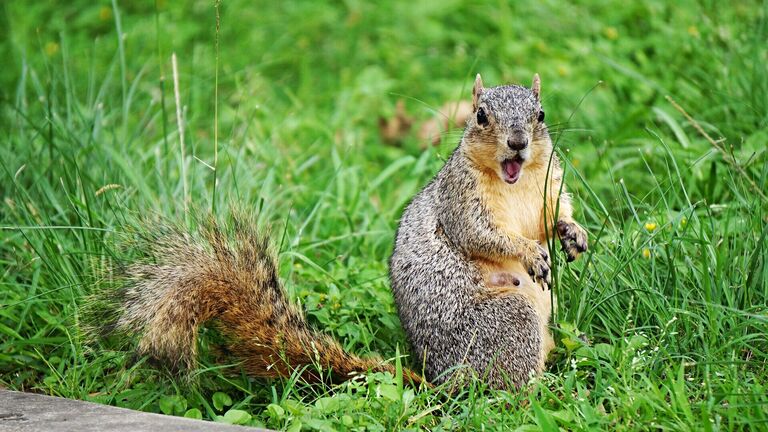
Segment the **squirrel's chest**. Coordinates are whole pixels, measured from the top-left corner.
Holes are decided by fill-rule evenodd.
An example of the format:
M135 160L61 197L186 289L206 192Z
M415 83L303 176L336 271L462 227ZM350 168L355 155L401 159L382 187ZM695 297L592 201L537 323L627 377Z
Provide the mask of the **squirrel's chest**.
M542 230L543 196L530 189L527 185L520 185L520 188L497 189L487 195L488 199L487 205L492 214L493 221L502 231L512 234L516 234L534 240L544 240Z

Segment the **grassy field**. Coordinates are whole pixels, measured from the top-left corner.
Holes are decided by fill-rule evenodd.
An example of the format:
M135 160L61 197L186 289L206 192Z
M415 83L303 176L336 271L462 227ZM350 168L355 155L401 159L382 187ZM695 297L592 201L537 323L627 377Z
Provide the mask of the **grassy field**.
M768 2L560 1L529 2L471 1L317 2L195 1L8 1L0 3L0 289L0 386L156 412L291 430L499 429L504 430L768 430L768 154ZM117 340L91 342L82 331L90 294L104 286L105 269L131 258L119 245L141 215L158 214L185 220L185 211L212 212L225 221L233 203L257 212L260 225L271 227L286 288L312 323L337 337L348 350L392 359L408 350L388 286L386 265L398 218L406 202L430 179L459 140L460 130L446 131L441 145L425 150L414 129L397 146L383 143L378 118L392 118L399 99L418 124L431 118L444 102L468 98L477 71L488 85L529 82L534 72L541 74L544 107L565 164L579 219L590 232L590 252L576 263L553 262L559 302L553 325L558 342L547 373L520 392L489 391L477 382L451 395L443 390L407 389L389 375L371 374L339 386L309 385L293 379L270 381L248 379L235 364L219 364L210 348L217 338L207 330L200 335L204 361L189 381L153 369ZM175 52L178 66L178 107L171 58ZM180 146L179 113L184 135Z

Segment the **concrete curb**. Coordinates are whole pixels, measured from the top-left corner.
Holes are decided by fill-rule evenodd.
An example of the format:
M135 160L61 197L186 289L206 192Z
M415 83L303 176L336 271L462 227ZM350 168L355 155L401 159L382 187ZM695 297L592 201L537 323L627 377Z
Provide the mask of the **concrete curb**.
M119 432L165 431L194 432L198 431L227 432L250 432L267 431L262 429L231 425L142 412L81 401L5 390L0 389L0 431L17 432L59 431L66 432L114 431Z

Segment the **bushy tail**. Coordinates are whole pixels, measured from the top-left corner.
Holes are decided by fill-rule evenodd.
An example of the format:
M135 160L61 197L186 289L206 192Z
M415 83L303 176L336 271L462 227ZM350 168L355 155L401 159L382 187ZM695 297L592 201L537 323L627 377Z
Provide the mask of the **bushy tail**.
M331 371L331 382L341 382L350 378L351 374L369 371L389 371L395 374L395 368L376 359L365 359L345 352L333 338L310 328L299 310L289 302L279 282L275 260L269 249L268 240L257 232L253 225L236 218L231 230L225 230L212 220L203 223L197 235L178 227L162 225L142 237L141 244L148 258L125 268L125 283L121 292L121 309L116 324L116 329L140 335L139 354L148 355L174 368L193 368L196 360L196 340L199 326L212 320L226 339L228 350L243 361L243 366L250 375L260 377L289 376L296 368L303 368L302 377L308 381L319 381L318 367ZM419 375L404 369L404 376L416 385L421 382Z

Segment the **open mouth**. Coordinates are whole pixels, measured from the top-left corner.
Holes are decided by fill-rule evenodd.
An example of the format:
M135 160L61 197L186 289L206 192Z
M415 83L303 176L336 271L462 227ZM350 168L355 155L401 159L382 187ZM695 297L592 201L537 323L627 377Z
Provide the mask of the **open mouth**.
M505 182L509 184L513 184L517 182L520 176L522 165L524 161L521 157L518 156L513 159L506 159L501 163L502 177Z

